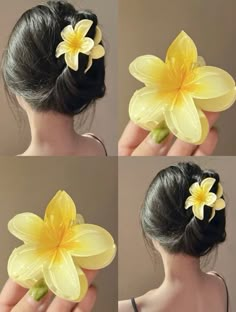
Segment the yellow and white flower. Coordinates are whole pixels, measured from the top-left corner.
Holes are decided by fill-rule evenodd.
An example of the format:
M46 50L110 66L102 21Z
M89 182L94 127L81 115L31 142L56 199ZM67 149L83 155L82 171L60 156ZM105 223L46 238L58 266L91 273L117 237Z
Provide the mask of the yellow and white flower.
M214 218L216 211L216 210L220 210L225 208L225 202L223 198L222 199L223 194L223 190L222 186L219 182L217 192L216 194L210 191L214 184L216 180L213 178L207 178L202 181L200 186L198 182L194 182L189 189L191 196L188 197L185 203L185 209L189 209L191 206L194 216L199 219L202 220L204 219L204 207L205 205L211 207L212 209L211 218L210 216L209 222Z
M170 46L167 53L165 62L153 55L146 55L136 58L130 65L129 69L131 74L137 79L145 84L145 87L135 92L130 102L129 109L129 114L132 121L141 127L150 131L154 131L165 124L174 135L184 141L196 144L201 144L205 139L209 131L209 126L208 121L203 111L218 112L225 110L231 106L236 100L236 91L234 79L225 71L216 67L209 66L205 66L202 58L199 58L196 46L191 38L183 31L182 31Z
M22 213L15 216L8 224L9 231L25 243L13 251L8 262L8 272L10 277L19 284L27 288L31 288L38 284L43 280L50 290L57 296L67 300L80 302L86 294L88 287L87 279L82 269L88 269L95 270L103 268L110 264L114 258L116 253L116 248L112 236L104 229L96 225L83 223L83 219L81 215L76 216L76 208L74 203L70 196L64 191L59 191L49 203L46 210L44 220L32 213Z
M93 23L93 21L87 19L83 19L75 25L75 28L73 29L72 25L66 26L61 33L61 36L64 41L60 43L57 47L56 52L56 56L58 59L61 55L65 54L65 61L68 67L75 71L79 70L79 53L88 54L90 53L94 46L94 40L86 36Z

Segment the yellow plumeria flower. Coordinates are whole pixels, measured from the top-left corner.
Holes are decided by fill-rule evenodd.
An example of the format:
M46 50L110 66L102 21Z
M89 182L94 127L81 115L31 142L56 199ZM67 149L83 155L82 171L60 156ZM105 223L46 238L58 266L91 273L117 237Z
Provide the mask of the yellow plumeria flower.
M234 79L224 70L210 66L204 66L204 60L198 57L197 49L191 38L183 31L182 31L170 46L168 50L165 62L153 55L147 55L139 57L130 64L130 73L137 79L145 84L145 87L135 92L130 102L129 109L129 114L132 121L141 127L150 131L154 131L159 128L168 127L173 134L184 141L196 144L202 143L205 139L209 131L209 126L208 121L203 111L216 112L222 111L230 107L236 101L236 91Z
M223 198L221 198L223 195L223 189L221 184L219 182L218 185L217 194L216 194L210 191L214 184L216 180L213 178L207 178L202 181L200 186L198 182L196 182L190 187L189 191L191 195L187 199L185 203L185 209L192 207L192 210L195 217L201 220L205 219L204 218L204 206L206 205L212 208L212 213L209 222L212 220L215 215L215 210L220 210L225 208L225 202Z
M83 19L75 25L75 28L73 29L72 25L66 26L61 33L61 37L65 40L59 44L56 50L56 56L58 59L61 55L65 54L65 61L68 67L76 71L79 69L79 53L88 54L94 46L94 41L90 38L86 37L87 34L93 23L93 21L87 19Z
M97 25L96 30L96 34L94 40L94 46L90 52L89 54L89 58L88 65L85 71L85 73L91 68L93 61L93 59L97 59L101 58L105 56L105 51L104 47L100 44L102 40L102 33L99 27Z
M83 224L83 219L81 215L76 216L76 208L74 203L70 196L64 191L58 191L47 207L45 214L44 220L32 213L24 213L16 215L8 224L9 231L25 243L13 251L8 262L8 273L11 278L24 287L30 288L40 284L42 280L55 295L64 299L78 302L82 300L86 293L88 288L88 284L87 279L82 269L88 269L95 270L103 268L110 264L114 258L116 253L116 248L112 236L104 229L96 225L90 224Z

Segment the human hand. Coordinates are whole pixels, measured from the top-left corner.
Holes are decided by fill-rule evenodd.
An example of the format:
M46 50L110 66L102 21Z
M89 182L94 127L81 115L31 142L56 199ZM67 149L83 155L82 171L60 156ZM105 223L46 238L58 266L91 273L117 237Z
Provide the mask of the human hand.
M179 139L177 139L173 142L174 137L171 133L162 143L158 144L153 140L149 134L149 132L143 129L136 125L131 121L129 122L122 135L119 142L119 156L186 156L206 156L212 154L217 144L218 140L218 135L217 131L213 126L219 117L219 113L205 113L208 119L210 128L209 134L203 144L199 145L199 146L184 142Z
M57 297L53 298L53 294L50 292L45 295L39 302L35 301L29 294L27 290L9 279L6 283L0 295L0 311L3 312L59 312L91 312L94 306L96 299L96 289L94 286L90 286L88 291L84 299L79 303L70 302ZM94 279L97 273L97 271L84 270L90 285Z

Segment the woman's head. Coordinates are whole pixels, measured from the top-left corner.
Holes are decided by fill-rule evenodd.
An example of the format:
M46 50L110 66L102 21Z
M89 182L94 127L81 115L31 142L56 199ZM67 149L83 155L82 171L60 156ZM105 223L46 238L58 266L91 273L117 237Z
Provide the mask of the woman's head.
M189 189L192 184L196 182L200 183L206 178L210 177L216 179L210 191L217 194L218 184L220 180L219 176L215 171L209 170L203 170L197 165L193 163L180 163L174 166L171 166L159 172L152 182L147 192L143 207L141 211L141 223L144 234L147 238L158 242L168 253L182 253L196 257L200 257L207 254L220 243L225 241L226 236L225 227L225 209L217 211L213 219L209 222L212 211L212 207L204 206L204 219L201 220L194 216L192 209L185 209L185 201L190 196Z
M88 64L88 56L84 54L79 53L79 70L75 71L71 69L66 65L64 55L56 59L56 49L58 45L62 40L61 35L62 30L68 25L74 26L81 20L85 19L92 20L93 24L86 36L94 39L96 33L97 19L96 15L89 11L78 11L70 4L64 1L50 1L45 5L39 5L31 9L24 13L15 26L10 36L8 46L3 57L2 69L4 82L9 93L23 98L34 110L41 111L53 111L72 116L81 112L105 94L105 72L104 57L93 61L92 67L85 73L86 68Z

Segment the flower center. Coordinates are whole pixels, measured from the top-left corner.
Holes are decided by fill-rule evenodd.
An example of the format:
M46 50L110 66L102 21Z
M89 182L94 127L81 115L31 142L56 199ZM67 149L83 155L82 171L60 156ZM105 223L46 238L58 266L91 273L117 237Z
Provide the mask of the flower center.
M169 90L167 91L176 93L183 92L192 92L194 86L193 82L195 77L195 70L194 72L195 67L194 64L178 64L175 59L170 59L167 64L168 67L167 76L165 80L165 84Z
M77 36L73 36L75 37L71 40L70 45L71 48L74 53L79 51L81 47L81 38Z
M206 202L206 194L202 189L200 190L199 191L196 195L196 201L201 204L202 203Z

